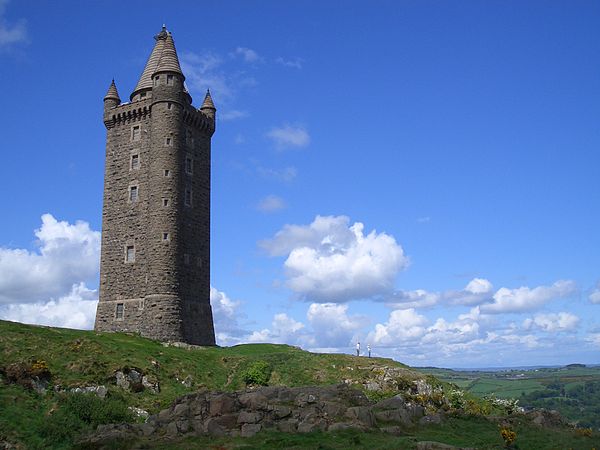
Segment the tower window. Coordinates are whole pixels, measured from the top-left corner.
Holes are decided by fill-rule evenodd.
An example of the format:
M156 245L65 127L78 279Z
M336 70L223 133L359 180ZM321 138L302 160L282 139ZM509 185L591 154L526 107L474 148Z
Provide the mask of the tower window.
M132 202L137 202L138 200L138 187L136 186L130 186L129 197L129 201Z
M130 262L130 263L135 261L135 247L132 245L127 245L126 248L126 262Z
M172 75L167 75L167 85L173 85L174 83L174 76Z
M193 135L191 131L190 130L186 130L186 144L189 146L193 146L194 142Z
M141 139L141 126L139 125L132 127L132 139L133 141L137 141Z
M170 236L168 232L163 232L162 236L162 240L164 241L168 241L170 240Z
M146 98L147 94L146 92L141 92L140 95L140 99L142 99Z
M156 76L154 79L154 86L158 86L159 84L160 76Z
M122 320L124 317L124 304L122 303L117 303L116 306L115 316L117 320Z
M187 206L191 207L192 205L192 191L190 188L186 188L185 190L184 201L185 206Z
M184 263L185 265L189 265L190 263L190 255L186 253L182 256L184 256Z
M140 168L140 159L138 154L135 154L131 156L131 168L132 170L136 170Z
M165 141L165 145L170 146L172 146L172 141L173 141L171 137L167 137Z
M168 102L167 105L167 109L170 110L173 108L173 104L170 102Z
M186 157L185 162L185 172L190 175L193 174L193 159L190 157Z
M170 171L169 169L165 169L164 171L164 175L165 177L169 177L170 175Z
M164 207L168 207L169 205L169 199L165 198L163 198L163 205Z

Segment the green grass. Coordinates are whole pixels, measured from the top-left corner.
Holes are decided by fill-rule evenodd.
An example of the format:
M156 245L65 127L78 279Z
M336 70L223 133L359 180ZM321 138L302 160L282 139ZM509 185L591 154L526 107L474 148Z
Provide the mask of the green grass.
M77 433L84 432L123 414L123 405L140 407L154 413L172 403L179 396L202 389L232 391L245 387L244 376L258 362L265 362L271 371L268 381L270 385L302 386L335 384L345 379L353 380L359 386L381 366L395 367L406 381L425 378L424 374L392 360L379 358L357 358L350 355L314 354L286 345L262 344L241 345L227 348L214 347L187 349L165 346L154 341L131 335L115 333L101 334L93 332L32 326L0 321L0 369L14 363L46 361L52 375L51 383L65 388L102 384L109 388L107 403L91 400L92 405L70 400L69 395L50 391L43 396L19 386L0 383L0 439L18 443L26 449L71 448ZM433 440L459 445L487 448L502 448L497 425L479 417L451 419L443 425L417 428L401 438L377 432L310 433L305 435L265 432L251 438L196 438L174 443L158 442L115 443L111 448L161 448L168 449L221 448L270 449L281 448L350 449L367 448L371 449L414 448L418 440ZM558 448L591 449L590 438L577 437L566 431L547 431L516 424L519 448L551 449ZM125 367L136 367L159 381L162 390L157 395L147 390L139 393L124 392L114 385L114 372ZM530 380L495 380L469 379L463 376L462 380L483 391L492 389L499 396L514 391L518 393L541 383ZM194 383L188 388L181 382L190 375ZM553 447L549 442L560 443Z
M526 379L520 380L502 380L496 379L492 380L486 379L479 379L469 386L468 391L473 394L480 396L483 396L493 394L500 398L518 398L522 392L528 393L545 388L539 381Z

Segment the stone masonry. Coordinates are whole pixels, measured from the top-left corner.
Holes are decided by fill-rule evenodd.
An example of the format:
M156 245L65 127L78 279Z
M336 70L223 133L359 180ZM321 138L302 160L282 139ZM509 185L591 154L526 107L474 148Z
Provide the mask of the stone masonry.
M215 129L215 107L208 91L201 107L196 109L186 88L171 33L164 28L155 38L156 43L140 79L128 102L122 104L113 79L104 100L104 123L107 129L100 280L100 295L94 330L137 332L143 336L163 341L176 341L199 345L215 345L215 340L210 297L210 198L211 138Z

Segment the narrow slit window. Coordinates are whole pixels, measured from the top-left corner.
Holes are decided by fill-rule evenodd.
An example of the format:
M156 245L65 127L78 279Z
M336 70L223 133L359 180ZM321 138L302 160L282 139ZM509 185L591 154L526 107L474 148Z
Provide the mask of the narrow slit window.
M136 186L132 186L130 187L129 198L130 202L137 202L139 197L138 194L138 187Z
M140 95L140 99L142 99L146 98L147 94L146 92L141 92Z
M167 137L165 141L165 143L167 146L171 146L173 141L171 137Z
M170 102L167 103L167 108L168 110L172 110L173 106L174 105Z
M185 191L184 198L184 202L185 206L191 207L192 205L192 191L190 188L186 188Z
M186 130L186 144L189 146L193 146L194 142L193 135L191 131L190 130Z
M162 240L165 241L169 241L170 239L170 237L168 232L163 232L162 236Z
M164 207L168 207L169 205L169 199L164 198L163 201L163 205Z
M165 177L169 177L170 175L170 171L169 169L165 169L164 171L164 175Z
M134 262L135 260L135 247L132 245L128 245L126 248L126 262Z
M132 127L132 139L133 141L137 141L141 139L141 126L137 125Z
M132 170L136 170L140 168L140 159L138 154L135 154L131 156L131 168Z
M124 315L124 304L122 303L117 303L116 306L116 311L115 313L116 319L123 319Z
M185 172L190 175L193 174L193 159L190 157L186 157L185 162Z

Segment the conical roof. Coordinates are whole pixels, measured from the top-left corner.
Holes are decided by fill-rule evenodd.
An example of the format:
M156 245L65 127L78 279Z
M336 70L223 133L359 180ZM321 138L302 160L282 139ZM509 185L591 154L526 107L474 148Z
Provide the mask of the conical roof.
M141 90L152 88L153 84L152 79L153 74L164 71L179 73L183 76L174 43L171 33L167 31L164 25L162 29L155 37L156 43L149 57L143 72L133 92L132 97L136 93Z
M204 100L202 105L201 105L200 109L211 109L216 110L216 108L214 104L209 90L208 89Z
M115 83L113 79L104 98L104 100L110 99L114 99L119 101L120 102L121 100L118 93Z

